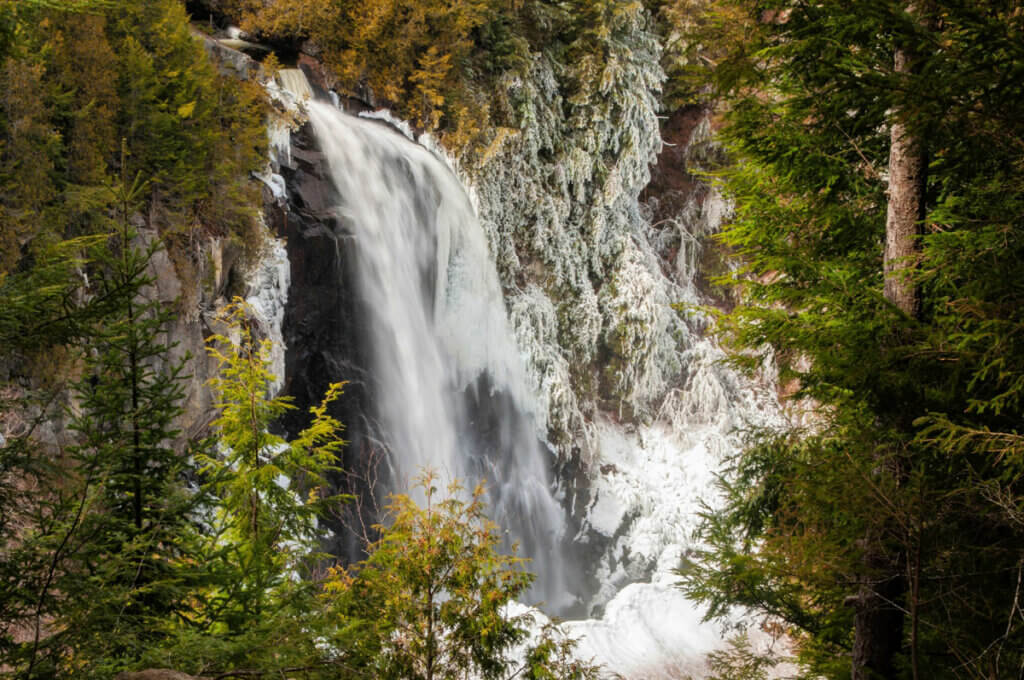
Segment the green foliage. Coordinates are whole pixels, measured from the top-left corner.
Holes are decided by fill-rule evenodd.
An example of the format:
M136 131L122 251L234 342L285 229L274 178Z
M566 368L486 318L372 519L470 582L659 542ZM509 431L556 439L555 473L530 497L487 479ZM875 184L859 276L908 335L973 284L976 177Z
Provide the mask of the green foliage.
M307 0L265 3L254 0L236 0L224 9L243 19L245 27L269 37L309 38L323 49L322 60L338 75L340 88L392 108L425 129L441 131L447 146L472 158L485 154L498 129L520 125L515 94L537 60L548 56L567 66L566 89L606 97L617 73L623 77L625 63L637 56L622 39L623 27L645 10L638 0L611 0L552 3L545 0L345 0L329 3Z
M0 276L0 367L3 379L0 389L0 430L5 437L0 441L0 657L11 663L24 656L27 650L14 639L17 632L33 634L41 618L49 615L55 603L48 592L64 550L52 552L54 538L67 528L67 509L77 513L85 508L73 504L75 483L63 484L67 477L63 458L41 444L50 421L61 422L63 416L60 396L67 387L67 370L75 355L65 347L88 336L90 330L122 308L128 292L82 300L78 294L86 252L93 252L105 238L79 238L34 248L34 267ZM33 385L25 379L32 374L48 375L48 379Z
M11 645L9 661L23 677L101 677L111 659L128 666L167 635L168 622L191 612L188 594L201 577L194 566L200 545L194 510L203 497L186 489L186 460L174 444L179 435L174 423L180 414L182 364L167 365L170 346L158 339L171 315L158 300L146 299L141 292L153 282L146 272L155 247L143 251L132 244L135 234L128 222L145 184L124 180L110 200L117 220L107 224L107 243L91 243L89 264L97 303L89 313L72 308L64 310L65 316L78 322L64 330L84 344L80 377L74 385L75 404L67 421L73 442L54 461L30 431L18 440L18 447L5 447L5 460L18 464L5 470L5 483L38 483L37 496L18 510L9 545L5 545L5 567L13 566L22 573L6 582L12 603L4 624L20 624L30 631L27 642ZM69 293L79 283L57 279L59 292ZM39 266L25 277L38 281L49 269ZM31 331L32 324L14 317L23 330ZM71 267L83 267L81 260L71 259ZM79 239L73 243L80 248L89 241Z
M217 669L233 664L243 667L254 664L263 668L280 668L315 654L305 621L316 609L313 598L316 585L311 576L318 559L319 540L323 537L316 519L341 498L324 496L325 475L335 468L337 454L345 442L340 436L342 425L327 413L328 405L341 394L341 384L332 385L321 405L311 408L312 423L291 442L269 432L272 423L291 407L286 397L267 397L273 377L268 371L270 342L254 338L248 324L252 312L238 299L225 310L226 333L211 336L208 350L221 366L213 382L219 416L213 423L218 449L195 457L201 473L209 480L204 488L216 499L210 528L215 540L206 559L218 585L202 595L204 604L193 623L222 638L213 650L218 656L193 663L215 663Z
M780 661L769 653L757 653L746 635L737 635L729 638L727 648L709 653L707 660L710 673L705 680L768 680L772 670Z
M182 494L184 462L171 422L179 412L178 367L166 366L168 346L157 339L169 312L136 296L149 280L144 271L152 251L128 246L135 233L124 229L131 208L152 217L154 228L203 218L207 232L248 234L255 223L249 171L262 163L262 111L258 95L214 74L200 44L189 37L185 15L177 2L0 1L0 69L7 87L0 101L0 338L3 380L0 408L6 438L0 445L0 515L2 519L4 659L29 674L86 672L79 659L64 656L71 643L84 654L135 657L164 624L155 620L188 609L180 598L182 556L187 549L190 499ZM160 155L132 135L127 105L134 91L153 92L155 84L117 77L128 65L129 34L140 31L131 18L152 20L150 59L161 70L150 73L150 81L165 81L176 63L194 70L188 87L218 111L190 128L178 125L176 155ZM121 186L112 177L135 174L117 153L123 134L138 143L132 163L152 177L145 196ZM63 451L48 433L51 420L59 433L69 420L76 433L71 447ZM211 148L210 162L190 169L186 155L197 145ZM167 179L192 190L183 200L169 201ZM166 107L168 98L159 92L147 101L151 109ZM72 382L76 410L61 414ZM107 641L95 636L100 628L116 638ZM27 634L32 645L15 644Z
M216 73L200 42L192 36L183 7L177 2L130 3L120 12L111 33L121 55L119 89L122 100L118 120L133 152L128 168L152 176L159 198L168 211L166 227L181 231L200 227L218 236L235 234L246 244L252 233L259 194L247 175L264 163L266 143L263 131L264 110L257 89Z
M81 476L78 496L89 500L78 524L67 530L88 538L68 559L67 571L60 585L61 606L57 620L65 634L49 638L47 642L76 650L66 675L79 673L88 678L94 672L78 658L138 659L144 650L165 636L166 620L188 615L191 608L188 593L198 575L188 566L196 562L200 544L194 511L203 498L186 487L186 459L174 442L181 435L175 426L184 392L181 384L184 361L167 364L171 346L159 339L172 316L160 300L143 298L142 290L153 282L146 271L155 249L141 250L131 244L135 235L128 225L128 215L145 186L139 183L119 187L121 229L109 255L97 258L99 295L119 297L123 302L114 315L89 332L90 349L84 357L84 375L76 386L79 411L68 427L77 437L69 452L76 476Z
M24 248L38 235L41 229L38 216L47 204L54 191L52 175L61 139L49 123L48 112L43 100L43 66L30 58L17 59L8 56L1 66L4 80L12 89L2 102L0 125L0 160L3 168L0 172L0 187L4 191L0 205L0 271L9 271L19 260Z
M185 264L197 236L231 236L254 250L258 247L256 210L261 190L249 177L265 163L265 106L259 86L218 75L201 42L192 36L183 7L177 0L135 1L120 3L98 2L61 3L0 3L1 68L10 87L0 102L0 218L0 269L8 271L30 253L32 243L101 231L112 179L122 171L117 153L122 137L129 141L128 175L142 172L150 180L145 213L165 237L175 262Z
M402 114L429 129L442 128L464 144L483 132L488 118L487 71L513 64L522 46L508 31L509 3L483 0L438 1L383 0L372 2L343 2L328 4L315 2L241 3L247 11L246 26L274 35L296 35L310 37L325 50L325 62L337 72L344 87L359 93L368 88L375 98L397 104Z
M801 657L810 672L833 678L848 674L854 610L843 603L862 586L900 580L899 606L906 612L901 667L922 677L997 677L1019 666L1024 626L1010 615L1024 542L1017 514L1022 506L1019 380L1022 252L1020 118L1011 113L1024 89L1021 19L1007 3L928 3L934 22L920 21L900 3L760 3L725 0L714 9L720 17L741 16L740 43L728 45L714 72L714 89L727 108L724 135L736 162L718 177L737 204L737 216L721 239L743 259L743 269L721 281L741 289L744 304L719 320L722 337L734 348L736 364L754 369L769 350L778 360L781 382L795 409L814 408L811 430L761 433L724 476L726 505L722 514L707 517L703 532L710 547L685 578L689 592L711 604L712 616L738 604L782 619L801 641ZM883 296L882 256L886 214L886 172L894 111L912 133L927 140L931 160L926 195L928 215L912 275L924 298L921 316L909 319ZM896 46L921 54L920 68L909 74L893 68ZM693 43L710 43L698 30Z
M340 436L341 424L326 412L328 404L340 395L342 384L332 384L322 404L311 409L312 422L291 443L269 431L270 425L291 408L288 397L267 398L274 377L268 371L271 344L269 340L256 340L248 324L252 313L240 299L225 310L229 336L218 334L210 338L209 353L220 365L218 376L212 382L220 415L212 424L222 448L221 455L200 457L200 461L224 507L225 519L233 537L246 544L254 552L253 559L288 559L288 542L307 546L317 513L323 509L320 498L315 493L304 498L281 481L293 479L311 491L325 485L325 474L334 469L337 454L345 442Z
M523 560L497 552L502 538L484 514L482 486L465 499L460 485L451 483L445 497L439 497L435 475L426 472L419 485L427 504L421 508L408 496L394 496L388 510L390 524L379 527L381 539L369 546L369 558L349 569L333 569L325 587L325 598L332 620L340 622L335 634L339 647L347 650L347 663L357 668L357 677L421 679L476 677L508 678L517 672L528 678L596 678L596 669L571 657L572 642L556 639L549 630L526 654L525 666L518 668L510 653L526 639L529 614L511 615L507 605L526 591L534 577L523 569Z
M575 649L578 642L556 628L555 624L547 623L542 628L538 639L524 651L526 655L523 664L511 677L521 677L527 680L597 680L601 675L601 667L579 659Z

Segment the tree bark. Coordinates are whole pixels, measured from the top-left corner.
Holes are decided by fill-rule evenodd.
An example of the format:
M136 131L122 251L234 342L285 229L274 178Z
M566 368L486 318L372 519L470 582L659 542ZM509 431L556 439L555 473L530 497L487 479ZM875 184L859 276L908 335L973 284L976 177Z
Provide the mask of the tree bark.
M885 298L909 317L918 318L921 311L921 291L911 278L919 250L925 212L925 195L928 161L927 147L920 133L908 119L907 110L896 109L893 114L890 131L891 138L885 248L883 261ZM906 581L902 575L906 556L899 550L885 550L884 537L868 535L865 540L864 579L853 602L855 608L852 662L852 680L888 680L896 677L895 659L900 652L903 640L904 612L900 604L906 592ZM905 80L915 73L920 58L907 46L896 49L894 57L894 75ZM899 477L898 465L880 460L879 474ZM922 7L909 4L906 12L913 14L920 12ZM926 9L921 24L928 27Z
M919 133L911 129L898 111L891 122L891 139L885 249L884 254L884 296L907 315L916 319L920 312L921 303L919 290L908 275L915 265L915 259L919 250L925 209L924 195L927 176L927 148ZM894 70L897 75L910 75L913 71L916 59L908 49L898 49L895 54Z
M904 612L899 605L906 590L905 580L899 575L894 575L878 580L869 580L862 585L854 602L855 610L854 620L855 636L852 657L852 680L888 680L896 677L895 659L901 649L903 637ZM865 561L867 566L888 572L899 568L891 562L899 560L869 547Z

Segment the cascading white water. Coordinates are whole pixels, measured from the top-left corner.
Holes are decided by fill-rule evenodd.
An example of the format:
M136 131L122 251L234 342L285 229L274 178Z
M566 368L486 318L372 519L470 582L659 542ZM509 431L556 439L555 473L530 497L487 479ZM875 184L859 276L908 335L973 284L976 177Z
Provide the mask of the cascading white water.
M309 117L326 158L330 176L338 192L337 216L354 235L355 276L367 317L358 321L371 351L376 410L391 454L392 487L403 492L424 468L469 484L486 479L491 517L520 543L538 579L530 595L556 612L571 604L559 552L565 525L564 512L551 493L552 458L538 441L532 405L521 359L512 338L499 282L483 231L460 183L439 158L379 122L353 117L325 103L310 102Z

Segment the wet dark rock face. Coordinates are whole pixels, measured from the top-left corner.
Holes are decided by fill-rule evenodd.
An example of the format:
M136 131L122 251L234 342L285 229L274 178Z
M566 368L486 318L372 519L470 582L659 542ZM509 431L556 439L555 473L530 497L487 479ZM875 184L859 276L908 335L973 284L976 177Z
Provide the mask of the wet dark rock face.
M287 350L283 394L293 397L296 409L285 416L278 425L292 438L309 423L308 408L320 403L331 382L346 380L343 395L331 406L330 413L344 424L347 444L343 453L342 470L333 475L334 492L355 494L356 499L339 507L337 511L324 519L335 534L327 550L350 561L361 557L364 529L375 521L373 494L376 464L380 462L373 425L367 418L369 402L367 362L358 331L359 310L351 264L351 249L345 246L352 237L330 208L336 196L314 137L307 125L291 135L291 160L278 159L274 164L286 181L288 194L285 204L268 206L267 217L277 235L286 240L292 278L282 331Z
M653 211L652 220L658 222L675 217L684 212L691 201L702 203L707 193L708 187L706 180L694 175L690 166L691 143L697 128L711 112L703 106L692 105L680 109L671 114L662 126L661 134L665 145L658 155L656 164L651 167L651 179L641 196L642 200L648 202L653 198L657 199L657 208Z

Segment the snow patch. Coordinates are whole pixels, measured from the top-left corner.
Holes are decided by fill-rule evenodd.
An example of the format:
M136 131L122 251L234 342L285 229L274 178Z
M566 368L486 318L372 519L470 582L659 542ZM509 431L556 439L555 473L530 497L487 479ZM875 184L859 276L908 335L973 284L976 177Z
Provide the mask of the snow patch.
M258 174L254 172L253 176L265 184L271 190L274 201L280 205L287 201L287 190L286 183L283 177L267 168L264 172Z
M677 589L667 584L638 584L627 585L608 605L602 620L568 621L560 627L571 637L578 639L577 656L601 664L603 677L643 678L649 680L680 678L689 674L701 678L706 671L704 656L721 645L721 638L716 628L701 622L702 612Z

